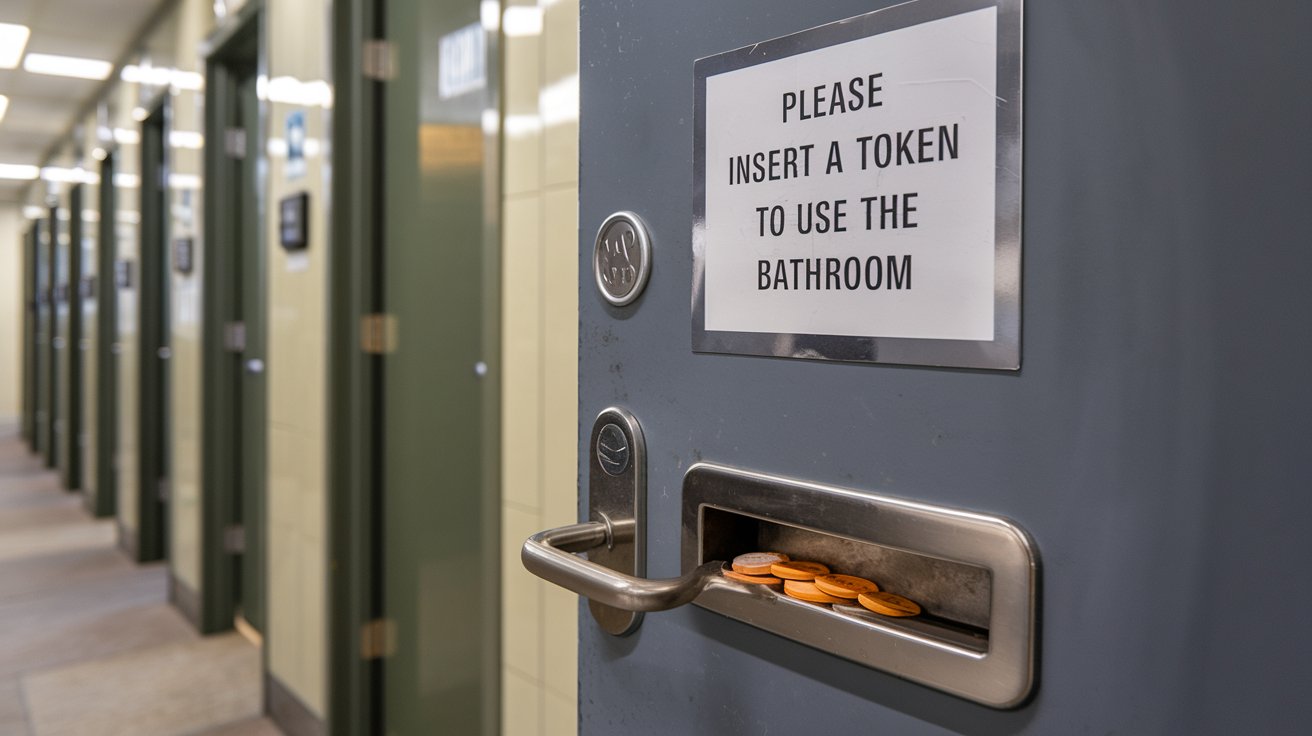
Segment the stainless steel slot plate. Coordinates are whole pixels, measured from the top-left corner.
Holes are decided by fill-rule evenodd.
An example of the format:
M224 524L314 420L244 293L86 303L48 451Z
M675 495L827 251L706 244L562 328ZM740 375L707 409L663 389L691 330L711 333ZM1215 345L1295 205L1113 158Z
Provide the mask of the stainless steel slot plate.
M707 510L720 509L755 519L893 549L987 571L987 638L971 637L922 621L906 622L800 602L760 586L732 583L709 585L695 601L697 605L847 659L996 708L1012 708L1025 700L1034 685L1038 560L1028 536L1012 522L999 517L945 508L698 462L684 476L681 557L684 573L702 564L704 550L718 542L705 538Z

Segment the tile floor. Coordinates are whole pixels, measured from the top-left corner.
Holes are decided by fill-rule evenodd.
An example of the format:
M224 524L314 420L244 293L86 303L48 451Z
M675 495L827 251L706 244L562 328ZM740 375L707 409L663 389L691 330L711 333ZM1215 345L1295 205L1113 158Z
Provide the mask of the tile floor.
M161 736L189 734L212 736L275 736L281 732L262 717L260 650L235 633L203 637L167 602L166 571L162 564L136 565L118 550L112 520L93 520L83 509L81 495L61 490L56 474L43 468L40 459L27 451L12 424L0 424L0 736Z

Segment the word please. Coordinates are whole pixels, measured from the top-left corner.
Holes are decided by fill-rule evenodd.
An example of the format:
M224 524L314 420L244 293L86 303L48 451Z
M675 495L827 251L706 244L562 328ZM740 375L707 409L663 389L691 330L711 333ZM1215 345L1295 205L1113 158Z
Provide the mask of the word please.
M883 102L876 97L883 91L875 82L883 77L882 72L852 78L845 83L841 81L817 85L808 90L789 91L782 94L782 123L788 123L791 112L794 121L806 120L882 106Z

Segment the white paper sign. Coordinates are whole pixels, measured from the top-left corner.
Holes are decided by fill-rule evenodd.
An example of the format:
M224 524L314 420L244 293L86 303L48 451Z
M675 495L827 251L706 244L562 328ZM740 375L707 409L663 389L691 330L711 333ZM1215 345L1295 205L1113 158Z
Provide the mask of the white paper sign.
M998 30L998 8L988 7L709 76L705 82L703 279L705 331L987 341L994 339Z

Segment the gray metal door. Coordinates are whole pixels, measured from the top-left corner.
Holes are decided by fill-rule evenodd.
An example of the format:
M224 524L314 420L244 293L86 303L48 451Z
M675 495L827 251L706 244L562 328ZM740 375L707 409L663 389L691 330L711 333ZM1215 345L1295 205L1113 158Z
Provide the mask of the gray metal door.
M963 693L983 678L942 688L912 666L935 637L906 631L891 648L866 647L867 628L787 628L776 621L791 603L702 583L695 603L612 624L580 612L580 731L585 734L946 733L1296 733L1312 720L1310 644L1296 632L1312 601L1307 579L1312 384L1305 378L1312 351L1307 284L1312 272L1312 145L1308 143L1311 7L1289 2L1256 10L1237 4L1044 2L1024 7L1024 245L1019 370L986 370L693 352L696 60L870 12L889 3L857 1L597 2L581 7L580 516L603 525L534 538L524 553L529 566L607 601L656 608L682 602L673 583L655 600L645 588L567 571L545 546L587 549L595 562L624 540L624 526L597 519L593 496L642 479L603 454L628 446L627 462L645 465L647 492L635 518L645 536L646 578L672 578L770 539L783 545L804 523L742 538L734 529L764 530L789 495L816 503L788 510L849 541L865 533L851 509L878 509L867 530L893 535L901 549L948 561L938 521L893 529L886 519L928 510L959 520L1006 519L1031 546L1034 650L1019 701L986 705ZM653 266L646 292L624 307L603 300L593 276L594 233L609 214L635 211L650 231ZM617 412L610 443L599 448L593 420L610 406L631 412L637 431ZM743 605L720 605L726 589Z

